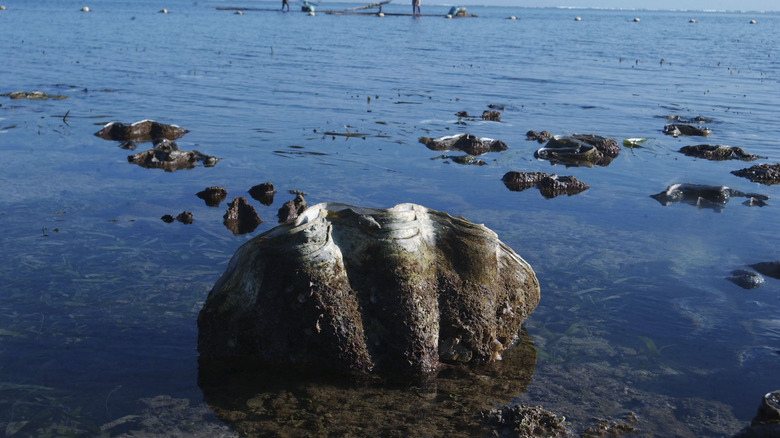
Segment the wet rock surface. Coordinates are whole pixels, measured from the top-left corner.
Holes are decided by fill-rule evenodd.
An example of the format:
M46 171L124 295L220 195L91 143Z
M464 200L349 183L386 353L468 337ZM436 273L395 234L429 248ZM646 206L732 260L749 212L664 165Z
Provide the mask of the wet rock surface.
M484 111L481 117L483 121L484 120L500 122L501 120L501 114L499 111L487 110L485 111Z
M244 197L236 197L229 204L223 219L223 223L234 235L245 234L254 231L257 227L262 222L253 206L250 205Z
M488 164L484 161L472 155L442 155L431 159L450 160L455 163L465 165L473 165L482 166Z
M305 210L307 206L304 198L305 194L303 192L295 191L291 191L291 194L295 194L297 196L292 200L288 201L277 211L278 223L290 223L296 220L301 213Z
M222 187L215 186L211 186L201 191L196 194L200 199L203 199L207 206L212 207L218 207L221 202L226 198L227 194L226 190Z
M633 412L630 412L621 419L606 419L598 418L594 419L594 424L587 427L581 434L582 438L614 437L641 432L635 425L639 422L637 418Z
M162 169L166 171L171 171L194 168L201 161L204 167L213 167L219 160L218 158L206 155L196 150L190 151L180 151L176 143L166 139L157 139L154 144L154 148L143 152L128 156L128 162L150 169Z
M177 221L181 222L184 224L192 224L193 222L193 216L191 212L187 211L183 211L176 217Z
M762 157L746 153L742 148L722 145L709 145L703 144L701 145L685 146L680 149L679 152L689 156L715 161L732 160L753 161Z
M152 120L143 120L130 124L126 124L118 122L111 122L107 124L99 131L95 135L103 139L121 141L132 140L142 142L147 142L159 139L175 140L181 137L189 131L176 125L163 124Z
M746 197L750 199L768 200L768 196L753 193L747 194L737 190L724 186L714 186L683 183L671 184L666 190L657 194L650 196L665 206L674 203L680 202L696 206L700 208L707 208L720 212L732 197Z
M44 93L40 91L27 92L21 91L17 91L9 93L3 94L1 96L8 97L13 100L23 99L34 100L39 100L56 99L58 100L67 99L67 96L63 95L52 95Z
M730 276L726 278L728 280L744 289L754 289L763 285L767 280L758 273L744 269L732 270Z
M711 135L711 130L705 127L697 126L686 124L672 123L664 126L663 132L667 135L671 135L675 137L682 136L700 136L705 137Z
M561 176L539 172L526 172L510 171L503 176L502 180L508 189L514 191L522 191L536 186L545 198L552 198L562 194L572 195L580 193L588 189L588 185L578 180L572 176Z
M750 265L750 267L762 274L775 279L780 279L780 260L776 261L762 262Z
M753 182L761 183L767 185L780 184L780 163L775 164L762 164L751 166L752 167L730 172L737 176L746 178Z
M226 271L210 293L198 319L198 348L202 358L248 357L272 363L311 365L323 370L397 375L426 375L441 369L440 346L454 343L471 352L469 363L481 363L499 359L506 348L516 341L522 323L539 302L539 285L531 267L485 227L413 204L402 204L385 211L327 203L307 208L295 223L283 224L252 239L238 249Z
M459 134L451 136L446 136L435 139L431 139L427 137L420 138L420 142L426 145L429 149L437 151L461 151L474 156L490 152L500 152L508 149L507 145L502 141L488 138L478 138L471 134Z
M526 140L531 141L536 141L541 144L548 142L552 138L552 134L548 131L543 131L539 132L531 130L526 132Z
M538 406L515 405L492 409L482 412L481 416L483 422L490 426L493 431L492 436L505 437L576 437L566 426L564 417L560 417Z
M555 136L548 141L545 146L534 153L535 158L549 161L554 164L563 164L567 166L582 166L591 167L595 165L606 166L610 164L613 159L619 155L620 147L617 142L613 139L590 134L576 134L571 136Z
M274 196L276 192L272 183L268 182L253 186L248 192L252 198L264 205L269 206L273 203Z
M780 436L780 390L776 390L765 394L759 407L756 415L751 422L750 427L745 428L736 435L735 438L775 438Z

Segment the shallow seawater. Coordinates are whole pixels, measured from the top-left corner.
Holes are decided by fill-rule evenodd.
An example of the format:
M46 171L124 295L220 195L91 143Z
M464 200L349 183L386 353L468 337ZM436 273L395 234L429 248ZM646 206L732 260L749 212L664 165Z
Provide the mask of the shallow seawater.
M83 14L79 1L8 1L0 16L6 62L0 70L1 94L22 90L67 95L67 100L0 100L0 150L2 155L0 216L0 430L11 436L118 433L138 416L164 416L201 431L219 431L226 426L208 409L199 386L196 317L209 291L240 244L275 225L277 208L293 197L288 190L304 191L309 204L332 201L379 208L409 201L485 224L534 267L542 288L542 302L525 324L537 356L530 380L497 395L494 404L513 402L541 405L567 418L578 431L594 417L617 417L634 411L645 434L664 436L726 436L750 421L763 394L776 388L780 362L780 281L769 278L760 289L744 290L725 279L732 270L780 258L777 233L780 187L757 184L729 173L755 163L698 160L676 152L682 146L706 143L740 146L771 164L780 161L778 111L780 16L772 14L578 10L468 7L477 18L339 16L276 12L277 2L99 2ZM176 143L221 158L215 167L166 172L127 163L128 151L92 135L110 120L129 123L145 119L176 124L191 130ZM530 129L560 134L591 133L616 139L647 138L640 148L625 148L609 166L567 167L533 159L538 143L524 140ZM251 234L235 236L221 224L225 206L209 208L194 194L211 185L225 186L229 200L268 180L279 190L271 207L252 202L264 222ZM674 183L721 185L771 196L766 207L746 207L735 197L721 211L684 204L662 205L650 197ZM418 143L419 136L436 137L464 132L503 140L510 149L484 155L485 166L459 165ZM510 170L571 174L591 186L583 194L545 199L534 189L511 193L500 180ZM668 115L712 118L710 138L665 136L662 131ZM308 410L296 391L274 388L280 410L263 421ZM159 217L187 210L194 215L194 224L164 223ZM488 105L501 105L501 123L478 119ZM428 390L414 392L421 398L456 400ZM444 15L449 7L423 5L423 12ZM407 3L386 5L385 12L409 12ZM254 7L238 16L223 6ZM343 9L353 4L322 4L319 9ZM468 111L475 119L458 120L458 111Z

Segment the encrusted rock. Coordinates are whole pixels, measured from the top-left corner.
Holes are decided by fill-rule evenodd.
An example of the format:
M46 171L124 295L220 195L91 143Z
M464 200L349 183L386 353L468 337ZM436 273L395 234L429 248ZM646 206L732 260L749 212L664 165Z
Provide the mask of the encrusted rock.
M258 201L263 205L270 206L273 202L274 196L276 192L272 183L267 182L257 185L253 186L248 192L252 198Z
M128 162L138 165L145 168L157 168L169 171L194 168L198 162L202 162L205 167L213 167L219 160L218 158L206 155L196 150L190 151L180 151L176 143L166 139L157 139L155 143L154 149L128 156Z
M577 134L570 136L555 136L548 141L543 148L536 151L534 155L537 159L548 160L554 164L563 164L567 166L584 166L591 167L595 165L606 166L619 155L620 147L617 142L613 139L590 134Z
M763 164L751 166L752 167L730 172L737 176L746 178L753 182L761 183L767 185L780 184L780 163L775 164Z
M259 224L262 223L253 206L250 205L244 197L236 197L228 204L228 208L223 218L223 224L236 235L241 234L245 234L254 231Z
M552 134L548 131L536 132L538 131L530 130L526 134L526 140L531 141L536 141L541 144L548 142L552 138Z
M426 145L429 149L437 151L451 151L456 150L464 152L470 155L480 155L489 152L497 152L509 149L503 141L487 138L478 138L471 134L458 134L451 136L446 136L435 139L431 139L427 137L420 138L420 142Z
M675 137L682 136L709 136L711 133L710 129L705 127L682 124L678 124L672 123L664 126L664 133Z
M226 190L222 187L215 186L211 186L201 191L196 194L199 198L203 199L207 206L216 207L226 198L227 194Z
M764 395L760 406L756 415L752 421L750 427L744 429L733 438L774 438L780 436L780 390L775 390Z
M514 191L521 191L533 187L537 187L542 195L547 198L551 198L563 194L572 195L580 193L588 189L588 185L578 180L572 176L559 176L555 174L550 175L542 172L524 172L510 171L503 176L502 180L508 189Z
M504 349L516 342L522 323L539 302L539 284L531 267L486 227L414 204L401 204L384 211L325 202L308 208L294 223L283 224L260 235L240 247L208 297L198 317L200 358L252 358L271 363L310 365L326 370L425 375L439 370L443 343L458 338L459 356L470 352L469 364L499 359Z
M566 426L564 417L560 417L538 406L515 405L491 409L481 413L482 421L492 428L495 436L522 437L576 437Z
M482 120L494 121L499 122L501 121L501 115L499 111L497 111L485 110L481 116Z
M289 223L295 221L298 217L307 207L306 202L304 198L305 194L297 191L292 191L291 193L297 195L294 199L287 202L279 209L277 215L279 223Z
M158 139L176 140L181 137L189 131L176 125L168 125L150 120L144 120L131 124L126 124L118 122L111 122L107 124L99 131L95 135L103 139L120 141L131 140L146 142Z
M709 145L704 144L700 145L686 146L680 149L679 152L689 156L715 161L732 160L753 161L762 157L755 155L746 153L742 148L722 145Z

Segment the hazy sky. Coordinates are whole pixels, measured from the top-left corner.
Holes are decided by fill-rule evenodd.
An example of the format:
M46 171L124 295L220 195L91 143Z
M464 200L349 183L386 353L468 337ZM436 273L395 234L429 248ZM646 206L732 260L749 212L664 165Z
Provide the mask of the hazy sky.
M763 11L780 11L780 1L776 0L470 0L474 4L488 4L504 6L549 7L569 6L576 7L615 8L630 9L644 9L707 10L732 10ZM461 0L464 4L469 2Z

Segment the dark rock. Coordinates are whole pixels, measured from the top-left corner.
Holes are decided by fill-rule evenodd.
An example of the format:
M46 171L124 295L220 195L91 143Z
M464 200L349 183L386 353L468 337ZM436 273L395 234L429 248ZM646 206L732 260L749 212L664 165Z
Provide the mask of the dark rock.
M440 155L442 156L431 158L434 160L438 159L449 160L458 164L469 165L473 165L482 166L487 164L486 162L474 156L470 155Z
M160 219L166 223L170 223L174 222L175 218L172 216L168 214L165 215L161 217L162 218Z
M471 134L457 134L457 135L441 137L436 139L432 139L425 137L420 138L420 142L426 145L429 149L437 151L451 151L456 150L464 152L470 155L480 155L489 152L497 152L509 149L503 141L486 138L478 138Z
M578 180L572 176L565 176L551 175L540 172L524 172L510 171L503 176L502 180L508 189L514 191L521 191L533 187L537 187L542 195L546 198L551 198L563 194L572 195L580 193L588 189L588 185Z
M244 197L236 197L228 204L228 208L223 218L223 224L235 235L250 233L256 229L258 225L262 222L255 210L247 201Z
M549 160L552 164L563 164L567 166L585 166L590 167L594 165L607 166L619 153L620 147L614 139L588 134L576 134L571 136L556 136L550 139L543 148L536 151L534 155L537 159Z
M95 135L103 139L120 141L133 140L141 142L146 142L158 139L176 140L181 137L189 131L176 125L168 125L150 120L144 120L130 124L126 124L118 122L111 122L107 124L99 131Z
M775 164L763 164L751 166L752 167L730 172L737 176L746 178L753 182L761 183L767 185L780 184L780 163Z
M176 143L166 139L156 139L154 149L128 156L128 162L138 165L145 168L156 168L170 171L194 168L198 162L202 162L205 167L212 167L217 163L219 159L213 156L206 155L196 150L190 151L180 151Z
M679 152L689 156L715 161L732 160L753 161L762 157L746 153L742 148L722 145L706 145L702 145L686 146L681 148Z
M8 97L13 100L23 99L34 100L40 100L55 99L59 100L68 98L64 95L51 95L44 93L40 91L27 92L21 91L16 91L10 93L2 94L2 96Z
M137 148L137 143L133 140L126 140L119 144L119 147L122 149L133 151Z
M469 118L470 116L467 111L460 111L455 114L458 117L465 118Z
M753 289L762 286L766 280L758 273L752 271L741 269L731 271L731 275L726 279L745 289Z
M483 121L484 120L500 122L501 120L501 116L500 112L496 111L493 111L487 110L485 111L484 111L481 117Z
M494 430L493 436L522 437L576 437L566 426L564 417L560 418L551 412L546 410L539 406L514 405L482 411L482 421Z
M526 134L526 140L530 141L534 140L541 144L542 144L550 140L552 137L551 133L548 131L536 132L538 131L529 130Z
M780 436L780 390L776 390L765 394L759 407L756 415L751 422L750 427L745 428L736 435L735 438L775 438Z
M306 208L306 202L304 198L304 194L301 192L293 192L296 196L294 199L287 202L279 209L277 215L279 223L289 223L294 221Z
M282 224L242 245L233 257L228 268L211 291L198 318L198 349L203 359L250 358L280 364L307 365L318 369L392 376L411 375L430 375L441 368L440 352L448 345L458 345L458 356L470 354L470 365L499 360L507 347L517 341L523 322L539 302L539 283L530 266L486 227L414 204L403 204L384 210L326 203L308 207L294 223Z
M499 104L490 104L489 103L488 108L496 110L504 111L505 109L505 105Z
M177 221L181 222L184 224L192 224L193 222L193 216L191 212L187 211L183 211L176 217Z
M639 430L633 425L638 423L638 419L633 412L629 412L623 419L616 420L596 418L594 420L595 424L587 427L581 434L581 438L615 437L639 432Z
M745 193L723 186L713 186L682 183L670 185L665 191L651 196L664 206L668 206L670 203L681 202L696 206L700 208L709 208L719 212L721 211L732 197L744 197Z
M668 124L664 126L664 133L675 137L682 136L709 136L711 132L709 128L697 126L682 124Z
M776 279L780 279L780 260L776 261L768 262L762 262L750 265L750 267L762 274Z
M253 186L248 192L252 198L258 201L264 205L269 206L273 203L274 197L276 192L272 183L267 182L257 185Z
M758 197L754 197L747 195L748 199L742 203L745 205L751 207L763 207L769 205L764 199Z
M684 124L709 124L713 122L712 119L701 116L696 116L692 118L687 118L682 116L676 115L672 115L670 116L666 116L667 120Z
M207 206L212 207L218 207L221 202L226 198L227 194L226 190L222 187L215 186L211 186L195 194L200 198L204 200Z

